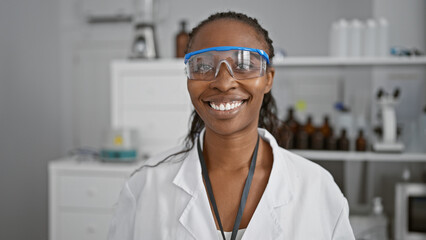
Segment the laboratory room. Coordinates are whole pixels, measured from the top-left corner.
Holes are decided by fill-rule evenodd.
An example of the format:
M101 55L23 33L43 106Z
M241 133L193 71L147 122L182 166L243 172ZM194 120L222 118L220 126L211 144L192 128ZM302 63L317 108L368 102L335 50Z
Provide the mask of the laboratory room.
M0 240L45 240L240 239L426 240L426 0L287 0L275 1L235 0L231 1L163 0L42 0L36 1L4 0L0 5Z

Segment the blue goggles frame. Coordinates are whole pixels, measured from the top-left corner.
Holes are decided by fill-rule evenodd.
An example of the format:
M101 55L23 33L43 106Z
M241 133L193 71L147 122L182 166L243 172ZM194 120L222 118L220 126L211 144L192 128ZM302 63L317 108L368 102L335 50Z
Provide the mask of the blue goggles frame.
M186 54L184 58L184 63L186 64L191 57L198 54L211 51L222 51L237 50L241 50L255 52L259 54L261 56L266 60L268 65L270 64L269 58L268 54L264 51L260 49L248 48L244 47L230 46L221 46L217 47L213 47L199 50Z

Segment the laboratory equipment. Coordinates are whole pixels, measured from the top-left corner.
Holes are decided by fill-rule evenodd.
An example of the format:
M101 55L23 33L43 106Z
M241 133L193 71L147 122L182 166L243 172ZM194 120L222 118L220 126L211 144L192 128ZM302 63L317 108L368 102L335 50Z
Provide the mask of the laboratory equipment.
M395 223L394 240L426 240L426 183L399 183L396 185L395 198Z
M387 93L380 89L377 96L380 109L380 113L382 126L380 132L382 133L380 137L374 142L373 146L373 150L377 152L400 152L404 150L404 144L397 140L397 122L396 118L395 107L398 102L400 92L398 88L394 90L393 96Z
M155 35L154 16L154 4L153 0L135 0L134 5L135 10L134 25L134 33L133 42L131 48L130 58L142 58L147 59L158 58L158 53L156 39Z
M139 140L138 131L134 129L122 128L118 128L116 129L111 129L107 130L104 139L104 143L101 150L100 156L102 161L111 162L131 162L135 161L138 157L138 145Z
M135 26L134 38L131 51L131 58L141 58L150 59L158 57L156 46L157 46L155 38L155 28L153 24L147 23L137 23Z

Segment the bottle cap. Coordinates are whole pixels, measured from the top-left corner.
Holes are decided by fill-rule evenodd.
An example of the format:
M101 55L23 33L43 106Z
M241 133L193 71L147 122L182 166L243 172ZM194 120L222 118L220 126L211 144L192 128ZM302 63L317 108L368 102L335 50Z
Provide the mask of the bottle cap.
M380 197L375 197L373 200L373 212L375 215L379 215L383 213L383 211L382 198Z
M378 21L379 25L383 26L387 26L388 25L388 21L384 18L380 18Z
M373 19L368 19L366 23L367 27L372 28L376 27L376 21Z
M348 22L344 19L340 19L338 23L338 24L340 27L344 27L344 28L348 27Z

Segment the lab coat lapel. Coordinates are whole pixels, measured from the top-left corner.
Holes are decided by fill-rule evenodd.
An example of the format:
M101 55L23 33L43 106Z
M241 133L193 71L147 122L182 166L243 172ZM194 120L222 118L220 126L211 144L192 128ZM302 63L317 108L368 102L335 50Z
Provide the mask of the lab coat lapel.
M263 195L247 228L243 236L242 240L267 239L284 239L284 226L282 226L283 219L282 208L292 200L293 196L293 183L291 171L289 171L289 165L286 154L279 147L275 140L270 133L263 129L259 129L259 134L264 140L268 141L273 151L273 156L274 160L273 165L268 183Z
M263 129L259 129L260 136L270 144L273 150L274 162L268 183L264 193L246 230L243 236L243 240L272 239L284 239L284 226L282 226L282 208L289 203L292 199L293 190L292 186L294 177L290 165L287 160L285 152L281 150L275 140L270 133ZM213 240L218 240L216 227L205 188L203 182L201 171L201 166L199 162L196 146L189 152L173 182L192 197L178 220L194 239ZM204 136L202 132L199 136Z
M191 198L180 217L179 220L183 226L190 234L194 239L217 240L217 233L215 223L210 208L201 173L201 166L199 162L196 146L189 152L188 156L184 161L180 169L173 182L191 196Z

